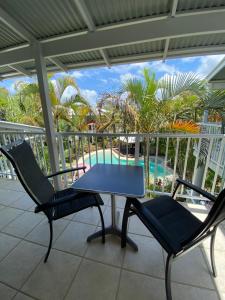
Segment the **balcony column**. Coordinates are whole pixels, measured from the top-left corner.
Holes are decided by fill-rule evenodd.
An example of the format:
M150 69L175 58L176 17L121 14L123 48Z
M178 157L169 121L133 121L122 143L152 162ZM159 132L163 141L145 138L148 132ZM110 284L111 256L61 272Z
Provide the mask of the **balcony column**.
M55 133L53 120L52 113L51 104L49 96L49 91L47 73L46 67L45 60L42 54L42 50L41 46L39 42L34 42L33 45L34 55L36 67L38 84L39 86L40 95L42 108L44 122L49 155L51 170L53 173L59 171L59 160ZM54 179L54 186L56 190L60 190L60 181L57 175Z

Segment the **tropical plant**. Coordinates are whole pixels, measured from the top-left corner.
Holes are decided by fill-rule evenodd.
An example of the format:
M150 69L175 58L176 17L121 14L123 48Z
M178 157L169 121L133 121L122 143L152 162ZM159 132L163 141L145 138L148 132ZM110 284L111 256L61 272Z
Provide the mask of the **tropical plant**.
M56 80L50 80L49 84L50 96L53 112L55 124L57 131L61 130L60 129L60 120L63 120L68 123L72 123L73 116L75 112L74 104L82 104L89 107L89 103L81 96L80 91L78 86L73 78L69 76L65 76ZM68 92L69 88L71 90L68 97Z

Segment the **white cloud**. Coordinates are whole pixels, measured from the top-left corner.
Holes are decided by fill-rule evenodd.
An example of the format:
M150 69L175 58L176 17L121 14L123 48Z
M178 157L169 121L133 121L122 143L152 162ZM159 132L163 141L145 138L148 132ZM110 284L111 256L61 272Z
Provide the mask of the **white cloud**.
M107 84L108 82L108 80L103 78L100 79L100 80L102 83Z
M70 76L74 77L74 78L78 79L85 76L84 73L83 73L80 71L74 70L76 71L72 71L70 74Z
M206 76L213 70L216 66L225 56L225 55L207 55L209 56L204 56L200 58L200 64L196 70L195 72L200 75L205 77Z
M151 69L156 72L160 72L164 73L164 72L169 74L173 74L179 71L175 67L175 66L170 65L165 62L161 61L155 61L149 64L150 69Z
M97 97L98 95L96 91L94 90L85 89L81 89L80 91L82 96L87 100L88 100L91 105L95 105L96 103Z
M124 83L129 80L132 79L137 78L137 76L129 72L128 73L122 74L120 76L120 80L123 84Z

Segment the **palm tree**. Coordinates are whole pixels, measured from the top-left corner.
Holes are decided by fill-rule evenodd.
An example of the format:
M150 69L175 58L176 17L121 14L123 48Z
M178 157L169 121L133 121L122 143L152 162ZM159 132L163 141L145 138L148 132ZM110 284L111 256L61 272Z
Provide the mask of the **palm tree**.
M225 104L225 90L208 90L208 91L203 98L203 105L205 109L211 109L218 112L221 117L222 121L221 133L224 134L225 132L225 108L224 110Z
M75 109L74 104L82 104L88 107L90 107L89 103L81 96L80 91L78 86L73 78L69 76L65 76L56 80L50 80L49 85L50 94L50 98L52 106L55 124L58 132L60 129L60 120L63 120L68 123L72 123L72 117L75 113ZM67 92L70 88L70 93Z
M139 131L144 132L154 132L159 130L166 126L171 122L175 122L178 118L191 113L199 106L199 101L206 91L206 86L204 81L195 74L191 73L179 73L173 76L165 76L158 81L155 78L155 74L150 72L146 67L143 71L143 79L131 78L123 86L123 90L127 92L129 101L135 105L139 113Z
M138 132L157 132L164 129L169 130L169 124L176 122L180 118L185 117L198 107L200 99L206 90L205 82L199 77L192 73L179 73L173 76L166 76L157 81L154 73L150 73L146 67L143 71L143 79L131 78L123 86L123 90L128 93L128 99L136 108L139 114L138 127ZM147 185L149 182L149 153L146 153L149 140L145 139L144 143L145 155L145 166Z

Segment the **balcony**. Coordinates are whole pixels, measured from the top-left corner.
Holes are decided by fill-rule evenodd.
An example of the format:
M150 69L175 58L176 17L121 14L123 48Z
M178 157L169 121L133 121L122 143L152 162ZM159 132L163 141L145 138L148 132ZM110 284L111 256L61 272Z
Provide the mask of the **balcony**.
M91 208L86 211L64 219L55 223L55 237L52 251L47 264L43 264L43 259L48 241L48 225L43 215L33 214L33 202L26 194L18 181L0 179L0 186L0 293L2 299L11 299L16 295L15 299L119 299L123 300L130 299L154 299L165 300L164 281L165 260L162 248L139 221L133 217L129 225L129 234L138 244L140 250L136 253L129 249L122 250L117 239L108 237L104 246L98 241L87 244L85 239L87 235L97 229L99 222L96 212ZM178 300L183 299L204 300L225 299L224 279L225 275L225 224L218 229L216 241L216 262L218 270L218 276L215 281L210 273L209 256L209 246L208 241L175 262L172 271L173 291L174 299ZM185 204L197 216L201 219L205 217L207 210L204 206L195 204ZM110 212L110 204L108 196L103 196L105 204L104 209L104 218L109 224ZM118 210L121 212L119 222L121 222L124 200L117 198Z
M129 224L129 234L139 247L138 253L134 253L129 247L125 250L120 248L120 242L114 237L108 237L104 246L97 240L87 245L86 237L100 226L98 216L95 210L91 208L61 220L55 223L55 235L52 251L47 264L43 264L43 259L48 242L48 225L43 215L33 213L34 205L18 181L8 161L1 157L0 202L0 254L0 293L4 299L63 299L152 299L165 300L164 280L165 255L161 247L136 217L132 217ZM215 150L214 143L224 143L224 135L203 134L199 135L161 134L134 135L115 134L74 133L57 133L57 140L60 168L79 165L84 163L90 167L95 163L145 164L147 154L150 158L149 171L146 175L147 194L153 194L170 193L175 185L175 178L179 175L197 182L199 174L202 174L201 186L216 194L224 183L219 171L222 166L223 154L222 150L217 153L216 165L210 183L208 177L211 173L210 162ZM218 270L218 276L215 280L211 274L209 255L209 241L205 242L175 262L172 269L173 295L174 299L225 299L224 279L225 275L225 223L219 227L216 239L216 262ZM1 140L6 143L22 138L29 140L38 161L43 170L47 173L49 168L48 155L44 131L32 130L28 132L27 128L18 132L10 130L1 132ZM207 213L208 205L205 199L191 193L187 190L181 189L178 193L178 199L200 219L204 219ZM108 195L102 195L105 204L103 210L106 224L110 224L110 200ZM117 197L118 224L121 224L123 209L125 202L122 197ZM61 178L62 185L66 186L83 174L77 173ZM207 155L202 166L200 163L202 146ZM190 159L194 160L190 166ZM203 143L205 138L208 143ZM182 166L177 165L182 161Z

